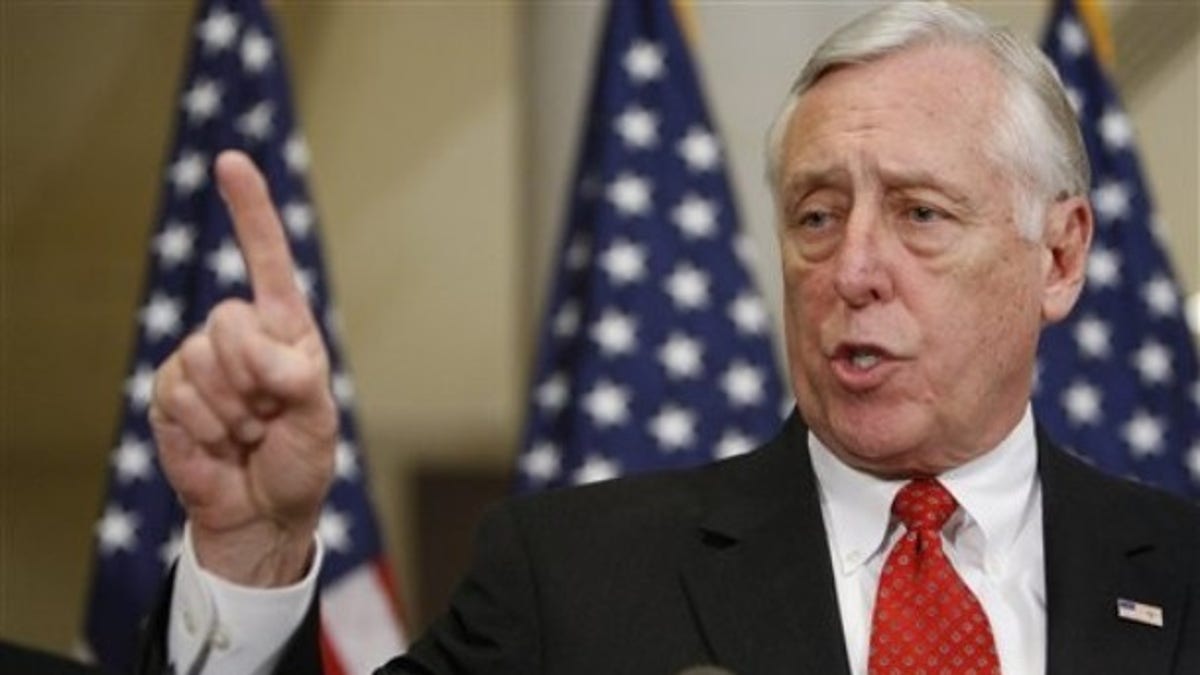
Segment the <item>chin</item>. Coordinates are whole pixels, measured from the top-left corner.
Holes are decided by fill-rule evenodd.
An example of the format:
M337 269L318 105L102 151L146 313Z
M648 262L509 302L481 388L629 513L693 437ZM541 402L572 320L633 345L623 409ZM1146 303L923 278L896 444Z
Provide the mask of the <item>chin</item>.
M846 463L869 472L884 475L936 474L940 469L922 448L931 435L921 412L893 406L886 409L866 412L855 410L831 410L824 426L831 437L826 442L834 445L833 449Z

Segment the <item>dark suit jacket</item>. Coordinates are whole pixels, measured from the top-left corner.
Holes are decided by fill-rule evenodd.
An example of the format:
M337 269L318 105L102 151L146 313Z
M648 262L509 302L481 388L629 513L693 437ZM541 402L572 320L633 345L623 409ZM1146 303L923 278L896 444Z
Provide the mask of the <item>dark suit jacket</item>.
M475 560L446 612L410 650L381 669L381 673L463 673L498 675L671 674L693 665L713 662L741 675L842 675L848 668L827 543L803 424L794 417L776 439L752 454L693 470L631 479L506 502L493 510L480 526ZM1200 513L1191 505L1143 487L1105 477L1039 438L1039 474L1042 482L1047 585L1048 671L1054 674L1200 675ZM1162 607L1165 625L1159 629L1117 618L1118 597ZM279 673L309 672L311 657L295 647L314 640L297 635L280 665Z

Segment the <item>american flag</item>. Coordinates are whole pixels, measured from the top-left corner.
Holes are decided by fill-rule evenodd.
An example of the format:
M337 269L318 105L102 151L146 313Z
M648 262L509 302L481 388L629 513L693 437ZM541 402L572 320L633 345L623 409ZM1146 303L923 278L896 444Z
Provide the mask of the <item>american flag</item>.
M746 452L772 435L780 423L781 393L768 313L748 274L749 242L739 230L720 145L707 112L693 65L670 3L664 0L610 2L582 149L540 339L526 430L517 464L516 489L524 491L591 482L631 473L693 465Z
M353 410L354 390L339 347L335 313L319 249L318 221L306 184L309 156L292 108L282 49L267 11L258 0L206 0L200 3L192 30L189 63L178 99L174 139L167 161L159 212L150 242L144 297L136 318L137 342L125 384L121 423L111 455L106 502L95 530L95 559L86 629L89 649L102 665L123 673L132 661L138 630L178 550L183 514L159 467L146 415L154 370L222 298L250 296L246 268L212 177L212 163L219 150L238 147L249 153L266 176L283 221L297 266L296 281L308 297L330 353L332 390L340 409L340 436L336 451L336 479L320 518L318 533L327 551L320 578L326 673L364 674L402 649L404 635L367 487L364 457L360 450Z
M1108 472L1142 480L1190 497L1200 497L1200 377L1195 348L1184 319L1180 291L1156 234L1155 214L1134 146L1133 130L1094 48L1093 40L1073 0L1057 0L1042 45L1058 69L1080 122L1093 172L1091 198L1097 220L1083 296L1068 321L1045 331L1040 349L1035 407L1038 417L1054 437Z

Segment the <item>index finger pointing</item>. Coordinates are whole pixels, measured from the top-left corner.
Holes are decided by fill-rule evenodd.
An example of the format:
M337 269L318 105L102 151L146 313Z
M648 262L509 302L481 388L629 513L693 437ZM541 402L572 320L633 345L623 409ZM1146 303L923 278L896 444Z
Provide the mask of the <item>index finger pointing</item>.
M266 330L276 338L290 341L298 338L311 328L312 321L307 301L295 280L295 267L283 228L269 194L265 179L247 155L238 151L224 151L216 158L215 173L222 196L231 214L236 235L250 276L255 305Z

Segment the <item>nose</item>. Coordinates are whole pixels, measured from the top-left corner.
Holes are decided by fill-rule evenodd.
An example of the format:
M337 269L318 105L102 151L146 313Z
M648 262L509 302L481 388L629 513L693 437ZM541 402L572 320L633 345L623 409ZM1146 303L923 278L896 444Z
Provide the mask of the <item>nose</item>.
M834 286L839 296L852 308L861 308L873 303L886 302L891 299L894 291L887 255L888 246L886 229L877 210L861 203L855 205L846 224L844 235L835 254Z

